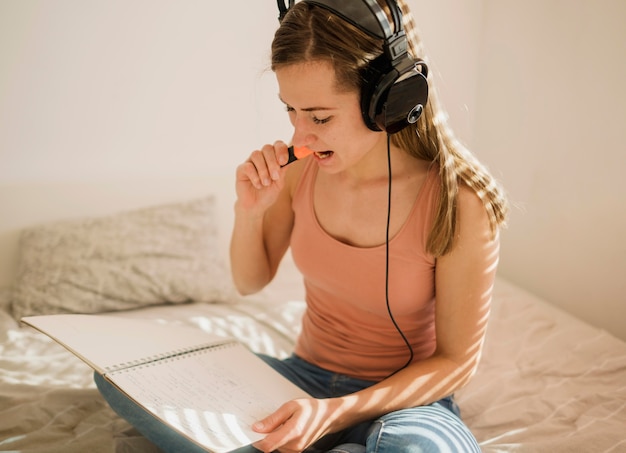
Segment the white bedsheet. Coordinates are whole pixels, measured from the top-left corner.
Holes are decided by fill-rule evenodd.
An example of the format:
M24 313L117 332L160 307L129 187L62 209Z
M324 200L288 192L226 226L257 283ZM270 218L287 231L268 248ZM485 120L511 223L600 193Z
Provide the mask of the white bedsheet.
M479 371L467 387L458 393L457 399L463 411L463 417L479 440L485 452L513 451L518 452L626 452L626 343L563 312L503 280L498 280L488 334Z
M626 452L626 344L606 333L581 322L502 280L498 280L485 350L479 371L469 385L456 395L464 417L486 452ZM150 452L157 451L131 427L112 412L95 389L90 368L44 335L19 325L5 312L0 310L0 451L49 452ZM194 304L158 307L116 314L120 316L145 317L169 322L190 324L207 331L236 336L256 351L283 356L291 351L303 304L270 292L262 302L252 300L229 305Z

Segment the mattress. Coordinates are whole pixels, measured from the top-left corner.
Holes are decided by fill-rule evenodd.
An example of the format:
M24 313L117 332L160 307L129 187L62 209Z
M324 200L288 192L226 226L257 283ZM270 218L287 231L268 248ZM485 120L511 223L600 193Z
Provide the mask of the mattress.
M493 306L483 356L478 371L470 383L456 394L464 419L477 437L484 452L626 452L626 343L565 313L499 277L495 288ZM21 327L4 309L0 314L0 451L47 452L154 452L159 451L109 408L96 390L92 380L92 369L47 337L28 327ZM283 357L291 352L304 305L289 287L282 291L280 286L261 295L231 303L168 305L114 313L115 316L148 318L165 323L190 325L205 331L237 337L255 351Z

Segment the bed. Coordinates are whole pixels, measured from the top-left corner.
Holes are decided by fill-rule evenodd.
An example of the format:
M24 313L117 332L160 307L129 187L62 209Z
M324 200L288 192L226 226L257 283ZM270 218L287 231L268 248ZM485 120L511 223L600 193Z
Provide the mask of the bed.
M141 206L147 199L134 199L135 206L109 204L106 208L72 209L81 214L68 219L68 207L37 219L22 216L22 223L12 225L14 245L5 240L2 247L16 264L10 283L4 285L0 315L0 451L45 452L154 452L158 450L109 409L93 385L91 369L56 343L17 321L22 315L71 311L110 312L115 316L148 318L157 322L189 325L208 332L236 336L255 351L284 356L290 353L304 306L301 279L288 255L273 283L261 293L247 298L237 297L229 283L225 252L231 200L212 193L202 197ZM567 314L500 277L496 281L491 316L482 360L475 378L456 395L464 418L478 439L484 452L626 452L626 342Z

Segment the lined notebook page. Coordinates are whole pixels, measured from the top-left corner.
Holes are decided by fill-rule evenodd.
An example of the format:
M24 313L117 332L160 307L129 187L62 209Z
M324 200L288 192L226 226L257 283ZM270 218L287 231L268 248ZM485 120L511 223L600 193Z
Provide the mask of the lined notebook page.
M105 315L59 314L61 315L34 316L22 318L22 322L32 326L54 339L78 356L101 374L120 368L198 347L221 343L232 340L200 331L191 327L159 323L155 321L139 319L131 319Z
M277 373L240 343L231 343L167 360L163 360L128 370L109 373L108 378L127 394L154 414L168 422L189 438L216 452L225 452L251 443L263 437L250 429L252 424L271 413L288 400L308 396L303 391Z

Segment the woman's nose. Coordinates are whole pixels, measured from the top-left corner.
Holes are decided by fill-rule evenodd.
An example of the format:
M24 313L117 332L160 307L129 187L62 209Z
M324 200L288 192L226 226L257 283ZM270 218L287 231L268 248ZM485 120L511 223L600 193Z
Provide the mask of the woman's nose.
M295 146L300 147L308 147L314 143L316 139L315 134L310 130L310 125L306 122L311 120L302 115L300 115L294 119L292 123L294 128L294 130L291 143Z

